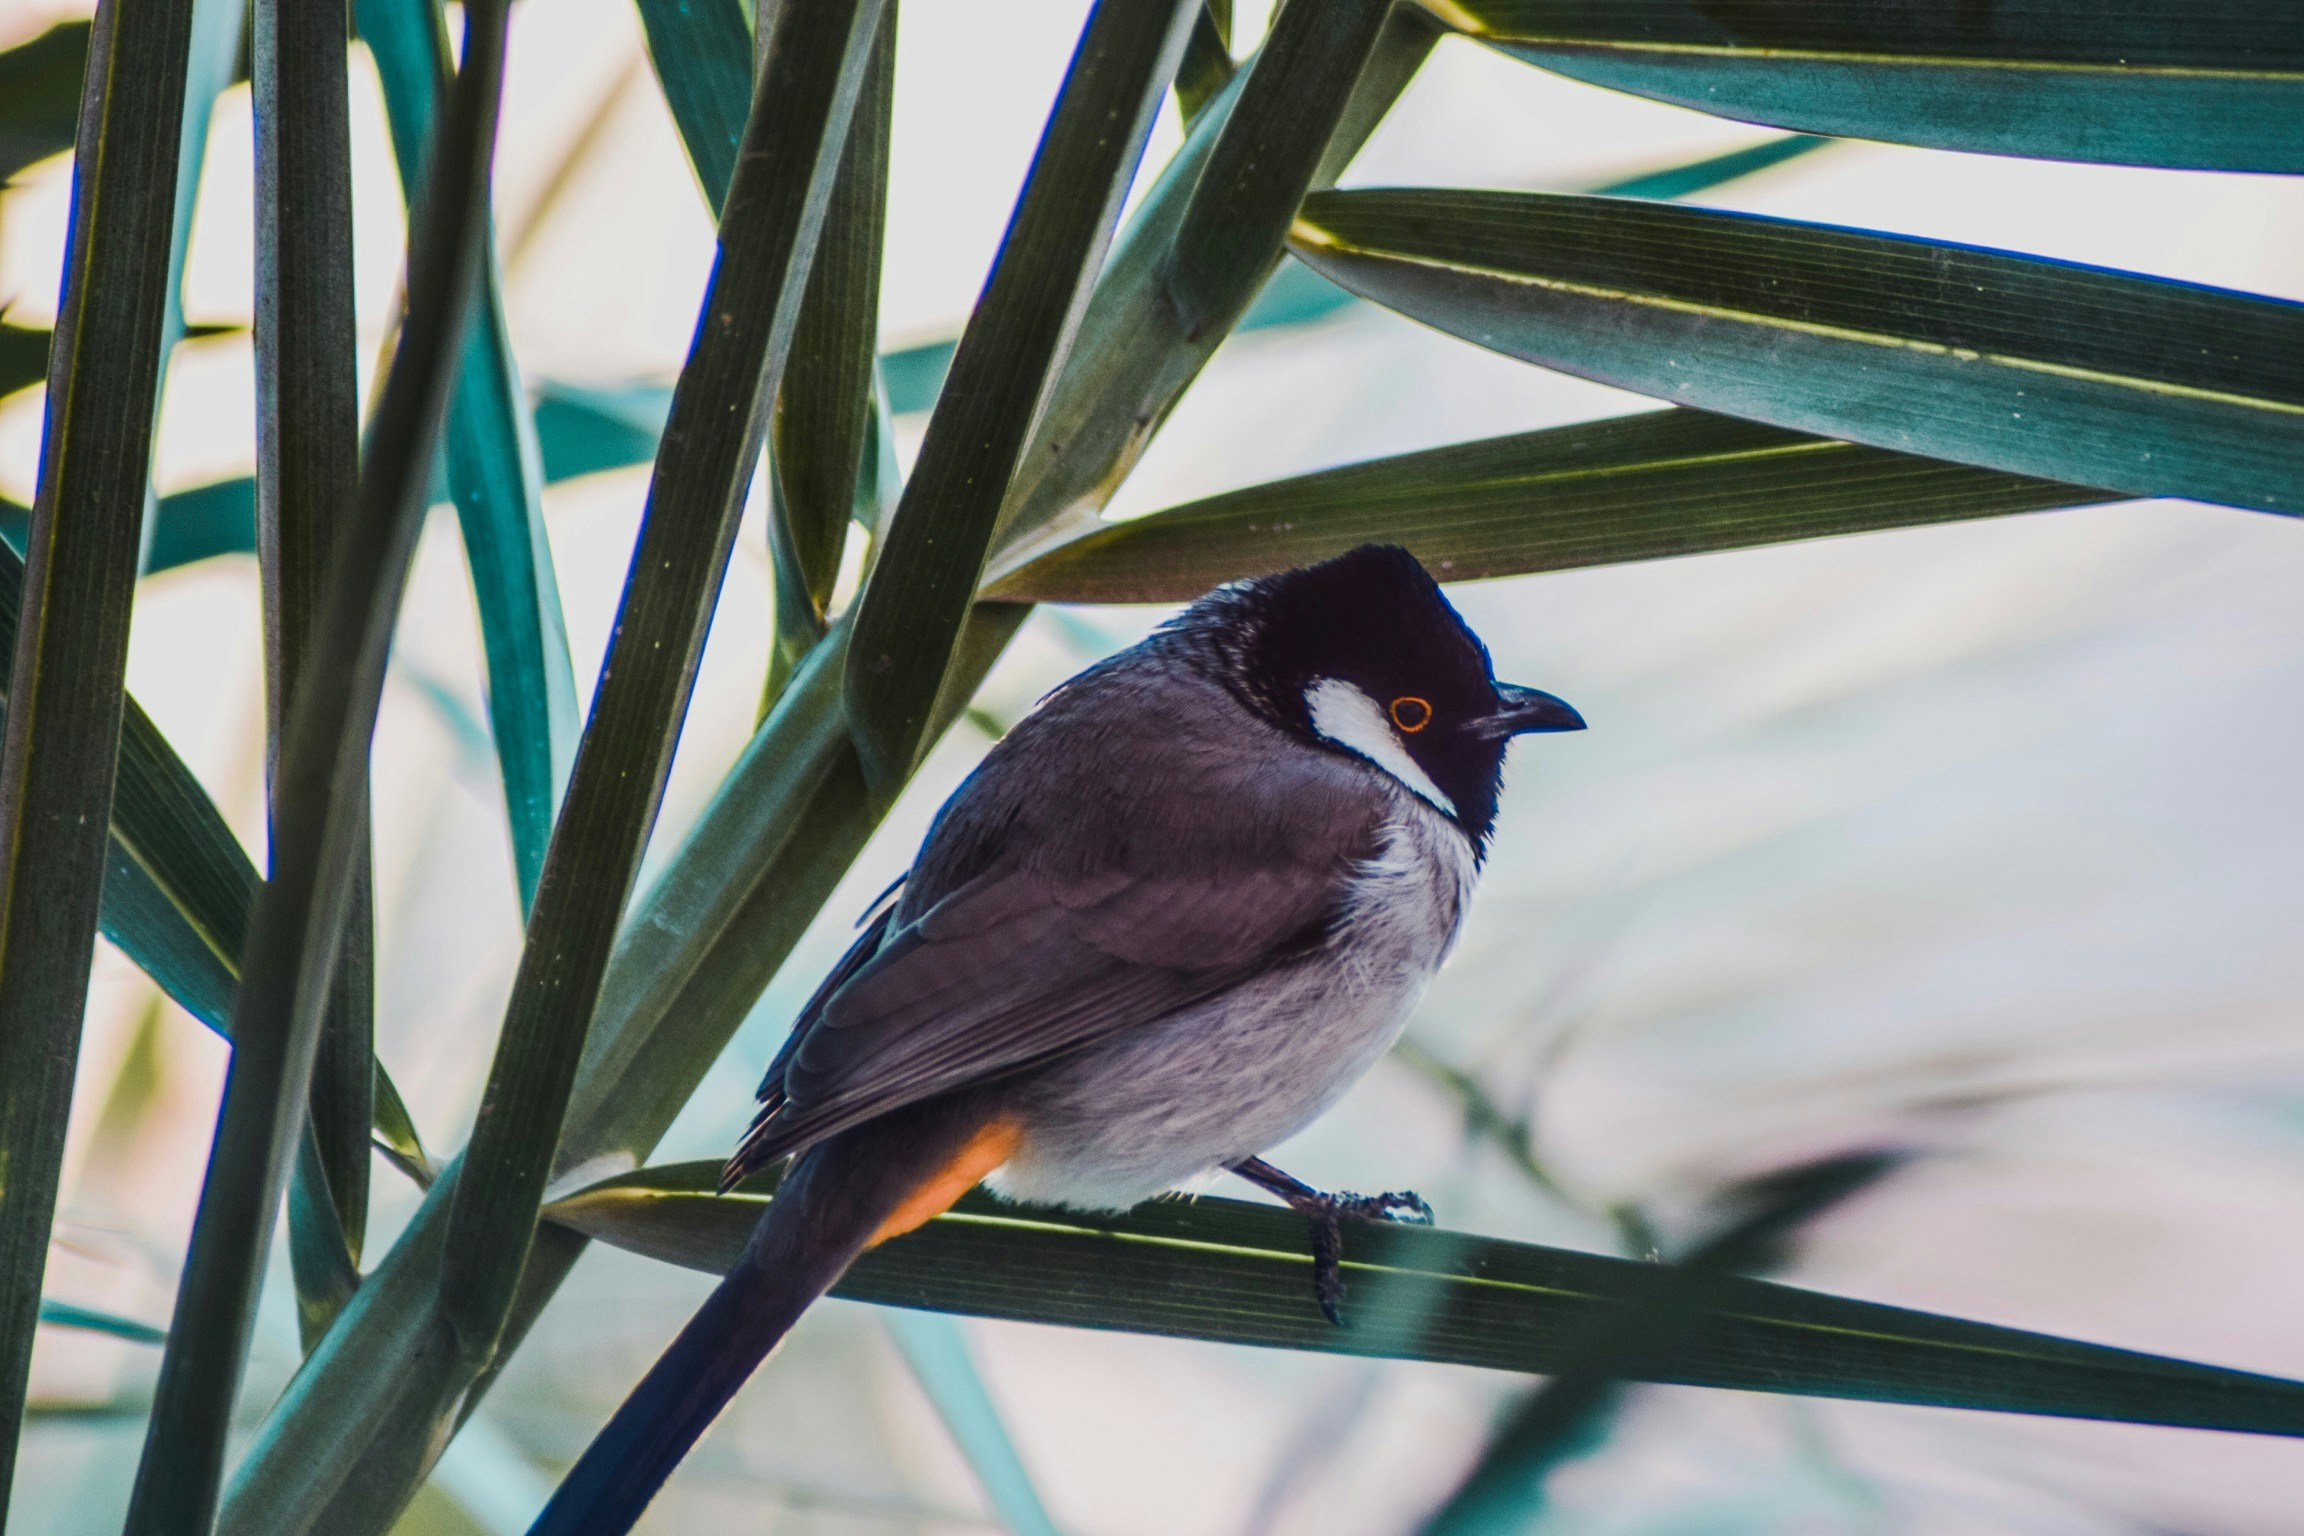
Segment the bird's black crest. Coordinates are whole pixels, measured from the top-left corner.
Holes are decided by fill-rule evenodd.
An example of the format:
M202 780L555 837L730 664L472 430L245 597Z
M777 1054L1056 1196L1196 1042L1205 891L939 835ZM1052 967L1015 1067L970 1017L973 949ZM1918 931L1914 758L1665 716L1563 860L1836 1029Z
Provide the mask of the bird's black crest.
M1218 588L1173 622L1171 632L1212 647L1227 685L1251 708L1301 740L1324 746L1309 717L1305 691L1322 678L1350 682L1382 710L1398 699L1411 699L1428 710L1432 727L1405 738L1405 748L1454 802L1458 820L1476 843L1484 843L1493 821L1503 756L1502 743L1454 727L1489 716L1499 703L1489 654L1414 555L1396 545L1368 544L1324 562Z
M1316 678L1340 678L1380 701L1405 692L1472 714L1494 707L1493 675L1488 652L1415 557L1399 545L1370 544L1317 564L1229 585L1210 594L1177 621L1178 628L1213 628L1232 665L1234 685L1258 710L1293 730L1306 730L1302 692Z

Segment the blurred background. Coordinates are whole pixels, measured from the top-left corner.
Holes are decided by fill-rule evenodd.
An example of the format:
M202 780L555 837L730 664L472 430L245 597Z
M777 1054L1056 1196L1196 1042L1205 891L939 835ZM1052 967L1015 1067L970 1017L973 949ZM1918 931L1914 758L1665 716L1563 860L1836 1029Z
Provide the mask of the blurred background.
M2304 871L2304 533L2273 516L2156 501L1467 586L1453 593L1509 677L1563 693L1593 729L1518 748L1494 856L1464 939L1393 1060L1275 1161L1328 1186L1420 1189L1452 1227L1644 1257L1699 1236L1721 1189L1803 1158L1892 1143L1921 1155L1804 1229L1781 1275L1818 1289L2287 1375L2304 1375L2304 946L2292 932ZM1404 1532L1455 1485L1525 1381L1477 1372L975 1322L928 1326L839 1301L818 1307L692 1458L643 1530L1239 1536ZM2293 1531L2304 1446L2243 1437L1651 1387L1629 1393L1551 1476L1531 1528L1596 1533ZM512 333L532 391L665 385L685 353L713 233L625 0L530 0L517 12L496 205ZM463 1140L521 938L471 599L453 514L436 508L404 613L375 756L380 1049L434 1150ZM1638 410L1644 401L1489 355L1363 304L1228 341L1114 504L1115 516L1380 454ZM2287 179L2024 162L1836 142L1699 194L1713 205L1959 240L2304 299L2304 184ZM1082 0L904 0L882 321L889 351L955 335L982 280L1086 7ZM109 949L99 952L48 1295L165 1324L225 1065L219 1042ZM595 1246L401 1526L413 1533L513 1533L707 1287L705 1278ZM1344 181L1582 190L1779 137L1569 82L1448 39ZM1151 609L1041 610L833 900L658 1155L724 1153L793 1010L991 737L1057 681L1162 619ZM254 557L227 553L154 574L139 589L129 683L263 863L260 622ZM199 190L155 471L162 494L246 476L253 467L251 120L244 84L216 103ZM85 1331L43 1329L15 1504L26 1532L117 1530L158 1351ZM670 851L752 729L770 632L770 570L756 506L732 565L652 857ZM638 465L558 480L545 497L581 694L596 671L647 482ZM66 154L25 166L0 194L0 303L18 327L53 320L72 169ZM372 361L393 316L403 226L374 72L353 73L361 331ZM299 1358L281 1243L242 1406L251 1426ZM43 409L37 385L0 399L0 497L31 502ZM0 0L0 48L88 7ZM412 1188L380 1169L372 1253L414 1206ZM1171 105L1146 165L1179 142ZM899 418L907 459L925 416ZM1241 52L1265 7L1243 4Z

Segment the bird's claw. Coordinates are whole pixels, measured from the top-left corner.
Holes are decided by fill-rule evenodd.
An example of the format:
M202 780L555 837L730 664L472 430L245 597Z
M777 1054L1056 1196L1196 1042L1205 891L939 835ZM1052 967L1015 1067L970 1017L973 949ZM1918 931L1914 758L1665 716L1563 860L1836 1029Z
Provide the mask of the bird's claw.
M1378 1222L1431 1226L1435 1215L1427 1202L1414 1192L1387 1192L1371 1195L1344 1192L1318 1193L1292 1202L1307 1216L1312 1250L1314 1297L1331 1326L1347 1327L1340 1310L1347 1289L1342 1273L1342 1225L1343 1221Z

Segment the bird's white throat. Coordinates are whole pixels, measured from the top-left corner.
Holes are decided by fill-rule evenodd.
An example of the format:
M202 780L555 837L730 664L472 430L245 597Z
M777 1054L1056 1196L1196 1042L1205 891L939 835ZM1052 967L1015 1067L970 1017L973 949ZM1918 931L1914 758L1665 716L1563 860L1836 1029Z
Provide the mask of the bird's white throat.
M1324 678L1315 681L1304 694L1312 729L1322 737L1369 760L1444 814L1454 818L1457 810L1451 798L1443 792L1414 760L1376 702L1354 685L1341 679Z

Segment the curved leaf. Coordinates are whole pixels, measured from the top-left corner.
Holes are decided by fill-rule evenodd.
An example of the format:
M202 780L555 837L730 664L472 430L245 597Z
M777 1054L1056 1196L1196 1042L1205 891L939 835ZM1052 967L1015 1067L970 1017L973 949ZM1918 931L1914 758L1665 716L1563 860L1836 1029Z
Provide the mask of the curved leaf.
M477 1371L510 1309L610 952L658 805L746 493L787 357L851 114L863 83L882 11L880 0L779 7L720 231L718 255L665 431L684 451L659 458L569 794L561 834L553 839L485 1093L458 1179L435 1190L454 1202L440 1289L453 1328L478 1351L469 1364Z
M89 38L58 322L50 362L45 428L0 759L0 1162L7 1194L0 1202L0 1488L12 1475L109 850L107 837L123 711L123 682L170 302L170 247L193 20L191 5L146 7L109 0L99 7Z
M1682 1384L2304 1437L2304 1384L1737 1278L1426 1228L1369 1224L1346 1228L1347 1328L1328 1325L1313 1298L1305 1220L1281 1207L1215 1198L1151 1203L1116 1217L1010 1204L976 1190L944 1216L861 1257L832 1294L887 1305L1210 1341L1550 1373L1576 1361L1581 1338L1652 1295L1660 1272L1676 1275L1675 1299L1696 1317L1668 1357L1632 1361L1636 1379ZM735 1260L771 1196L748 1187L726 1197L710 1194L719 1165L702 1162L657 1167L597 1184L552 1205L549 1219L649 1257L721 1274Z
M1493 350L1676 402L1883 447L2144 496L2175 495L2291 514L2304 512L2304 305L2038 258L1670 204L1570 195L1391 190L1320 194L1307 200L1291 239L1307 264L1366 297Z
M572 761L578 722L563 611L540 501L542 463L503 309L501 282L491 238L482 273L482 286L460 354L454 406L444 438L445 481L455 504L481 621L488 679L487 700L511 832L516 882L524 907L532 901L558 803ZM359 30L378 66L406 202L414 208L422 191L424 158L449 61L441 10L434 0L357 0Z
M167 1341L166 1331L128 1318L43 1297L39 1306L39 1322L43 1325L98 1333L138 1343L160 1345Z
M1906 455L1685 409L1673 409L1444 447L1264 484L1107 526L993 577L985 591L990 599L1062 602L1182 602L1225 582L1323 559L1373 539L1404 544L1445 580L1464 580L1676 556L1870 530L1968 519L2120 499L2111 493Z
M2219 170L2304 171L2304 11L2284 0L2007 0L1981 8L1964 0L1906 0L1894 5L1785 4L1764 0L1426 0L1450 25L1529 62L1571 77L1736 119L1818 133L1998 154Z
M851 729L873 790L891 799L921 755L1004 503L1056 371L1062 365L1158 108L1183 50L1194 10L1185 0L1100 0L1089 14L985 287L962 338L906 487L854 612L845 683ZM1221 234L1207 239L1210 253L1220 253Z
M77 128L91 27L85 20L57 23L30 40L0 52L0 183L5 183L21 168L71 146ZM0 395L9 389L0 383Z

